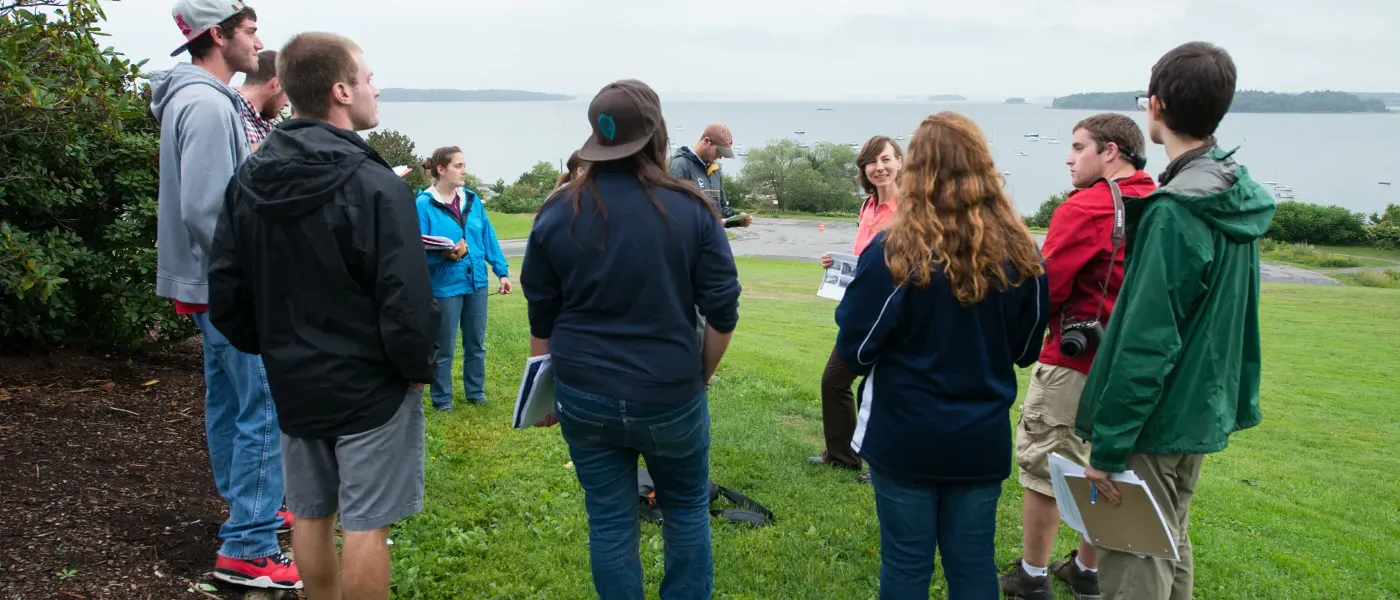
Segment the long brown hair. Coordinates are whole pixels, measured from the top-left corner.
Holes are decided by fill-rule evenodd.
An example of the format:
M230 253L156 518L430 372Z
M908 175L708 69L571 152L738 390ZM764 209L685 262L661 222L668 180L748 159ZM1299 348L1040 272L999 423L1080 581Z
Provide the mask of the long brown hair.
M671 176L665 167L669 144L666 124L663 117L646 145L635 154L615 161L599 162L584 162L582 174L564 188L556 191L541 206L540 213L547 206L567 197L572 203L573 217L571 224L571 234L576 233L576 220L581 208L581 190L587 188L595 206L595 211L604 221L603 241L600 247L605 249L608 232L606 203L595 186L597 175L606 166L610 169L616 169L611 165L625 165L639 180L645 194L669 228L670 224L663 204L653 193L654 188L663 188L683 193L701 204L714 219L718 220L720 216L715 207L703 197L694 185ZM625 88L637 96L637 101L651 103L660 111L660 99L651 88L640 81L628 80L629 86Z
M877 135L868 140L859 153L856 162L859 184L866 193L872 195L876 193L877 189L869 180L865 172L865 167L877 161L887 145L891 148L896 158L903 162L904 153L900 146L887 136Z
M450 165L454 156L462 152L460 148L456 146L448 146L437 148L430 157L425 158L421 165L428 177L436 181L441 176L439 169L444 168Z
M576 172L583 166L583 162L579 157L578 150L574 151L566 162L565 169L556 179L554 186L556 189L574 180Z
M918 287L927 287L932 267L939 266L960 303L967 307L983 300L994 283L1000 290L1016 286L1044 272L1033 238L1003 191L1004 181L995 166L986 139L976 123L961 114L944 111L926 118L910 141L908 157L899 176L900 207L890 227L885 250L886 262L896 285L908 282Z

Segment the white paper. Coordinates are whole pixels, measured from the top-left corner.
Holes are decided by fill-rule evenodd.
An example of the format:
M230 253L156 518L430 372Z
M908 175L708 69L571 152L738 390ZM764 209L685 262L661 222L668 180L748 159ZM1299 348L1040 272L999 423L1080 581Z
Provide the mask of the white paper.
M412 169L409 166L399 166L393 167L393 171L397 176L402 177L406 176Z
M1079 532L1085 541L1093 543L1065 478L1074 478L1085 479L1085 468L1057 453L1051 453L1048 458L1052 485L1055 495L1056 503L1064 523L1072 529ZM1120 473L1110 474L1110 480L1122 485L1131 485L1143 488L1153 505L1155 513L1170 537L1171 530L1164 518L1160 505L1145 482L1131 470ZM1179 556L1174 539L1171 547L1178 561Z
M443 250L455 248L456 244L446 237L427 235L422 235L421 238L425 249L430 250Z
M845 290L854 276L857 264L857 257L853 255L833 252L828 254L833 260L833 264L824 271L822 282L817 292L817 296L840 301L844 296Z
M554 411L554 381L551 358L549 354L533 357L527 360L513 413L513 429L530 429L547 415Z

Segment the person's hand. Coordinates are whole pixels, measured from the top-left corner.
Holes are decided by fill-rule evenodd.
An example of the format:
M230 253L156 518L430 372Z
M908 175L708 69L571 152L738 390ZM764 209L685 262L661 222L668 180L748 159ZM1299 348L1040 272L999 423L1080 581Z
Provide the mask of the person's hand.
M454 260L460 261L466 254L467 252L467 247L464 240L460 240L454 250L455 256Z
M426 384L424 383L410 383L409 386L412 390L421 391L425 388Z
M533 427L546 428L556 425L558 421L556 414L552 412L546 415L538 422Z
M1120 504L1122 499L1121 494L1115 483L1109 479L1110 474L1104 471L1091 467L1086 467L1085 472L1085 477L1098 491L1099 495L1104 499L1114 504Z
M743 227L748 227L752 224L753 220L752 216L745 216L744 220L740 226Z
M834 259L828 254L824 254L821 258L821 264L824 269L829 268L834 264Z
M499 293L504 295L508 295L513 291L513 287L511 282L508 277L501 277L500 280L500 284Z

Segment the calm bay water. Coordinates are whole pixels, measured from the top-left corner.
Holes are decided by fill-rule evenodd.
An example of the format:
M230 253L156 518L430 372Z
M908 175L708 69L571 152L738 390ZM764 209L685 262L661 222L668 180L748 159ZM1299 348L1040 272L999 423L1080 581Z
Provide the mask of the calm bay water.
M774 139L789 138L805 142L862 143L872 135L909 136L925 116L943 110L955 110L974 118L993 142L994 155L1022 212L1033 212L1043 199L1070 186L1065 160L1074 123L1096 111L1046 109L1044 105L932 103L673 102L663 106L672 144L691 145L708 122L727 123L738 145L752 149ZM1230 114L1216 134L1226 148L1241 146L1237 156L1258 181L1274 181L1294 189L1297 200L1338 205L1368 213L1381 210L1390 202L1400 203L1400 187L1379 185L1382 180L1400 184L1400 114L1361 115ZM509 183L539 160L558 163L581 145L589 133L586 100L563 102L475 103L381 103L381 128L398 130L414 139L419 155L444 145L462 146L469 171L489 182L501 177ZM1149 144L1148 172L1156 176L1167 161L1161 147ZM1023 141L1027 132L1061 140L1062 144ZM743 158L723 161L726 171L736 175L742 168ZM1127 113L1145 127L1145 113Z

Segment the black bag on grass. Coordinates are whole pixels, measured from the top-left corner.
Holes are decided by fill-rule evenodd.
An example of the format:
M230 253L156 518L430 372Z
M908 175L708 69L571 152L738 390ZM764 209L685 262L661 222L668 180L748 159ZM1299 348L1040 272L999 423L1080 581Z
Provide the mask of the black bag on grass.
M757 527L769 526L775 522L775 516L770 510L753 500L735 491L709 481L710 495L711 515L723 518L732 523L748 524ZM642 519L659 524L663 519L662 511L656 503L654 483L646 468L638 469L639 514ZM714 505L721 496L738 508L715 508Z

